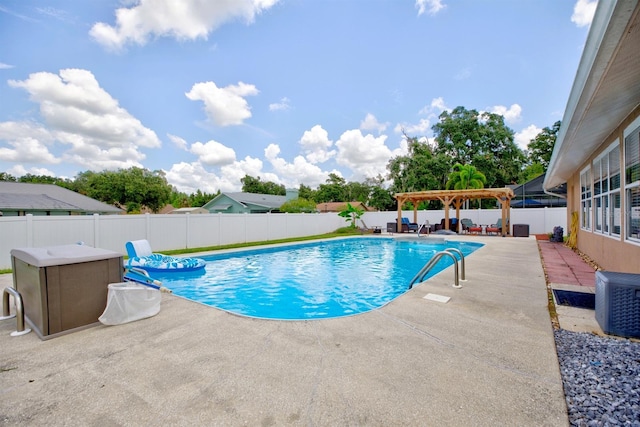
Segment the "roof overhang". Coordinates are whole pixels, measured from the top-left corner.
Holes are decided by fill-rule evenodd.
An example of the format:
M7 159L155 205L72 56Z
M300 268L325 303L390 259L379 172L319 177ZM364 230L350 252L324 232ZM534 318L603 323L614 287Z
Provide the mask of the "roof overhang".
M639 0L600 0L598 4L569 98L543 186L544 190L550 190L566 182L576 172L640 102L640 12Z

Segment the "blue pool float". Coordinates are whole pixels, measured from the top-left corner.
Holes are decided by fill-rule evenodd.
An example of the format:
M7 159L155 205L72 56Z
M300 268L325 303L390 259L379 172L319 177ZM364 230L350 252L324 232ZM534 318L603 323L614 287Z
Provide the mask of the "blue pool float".
M126 264L126 268L139 268L151 272L183 272L200 270L205 268L206 262L199 258L187 258L175 257L152 252L149 242L145 240L128 241L125 246L129 257Z

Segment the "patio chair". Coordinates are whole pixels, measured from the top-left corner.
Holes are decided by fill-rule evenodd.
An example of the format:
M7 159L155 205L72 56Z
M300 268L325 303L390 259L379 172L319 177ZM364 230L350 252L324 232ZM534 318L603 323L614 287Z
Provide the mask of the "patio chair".
M463 218L460 222L461 222L462 230L463 233L471 233L471 228L473 228L477 227L479 232L480 230L481 232L481 228L476 226L471 219L467 218Z
M458 226L458 219L454 217L453 218L449 218L449 225L448 230L452 231L457 232ZM440 229L448 229L445 225L445 218L442 218L440 224Z
M501 234L502 232L502 220L500 217L496 222L495 224L492 224L486 228L487 235L488 234ZM506 234L509 234L509 228L508 230L509 224L507 219L507 229Z
M380 234L381 232L381 227L379 226L368 227L364 221L360 219L362 226L359 230L363 233L369 233Z
M418 232L419 226L417 223L413 223L407 218L402 216L401 221L401 232L405 232L405 230L408 232Z

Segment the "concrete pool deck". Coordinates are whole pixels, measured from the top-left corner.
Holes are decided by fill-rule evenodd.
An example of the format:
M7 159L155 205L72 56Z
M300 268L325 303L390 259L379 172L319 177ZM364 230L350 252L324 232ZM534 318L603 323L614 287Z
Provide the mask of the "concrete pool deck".
M0 425L174 425L181 426L204 425L474 425L565 426L569 424L547 301L546 283L536 239L477 236L446 236L452 240L480 241L487 244L466 259L466 281L461 289L454 289L452 267L419 285L379 310L347 318L309 321L275 321L244 318L164 293L158 316L118 326L99 325L42 342L34 332L16 338L9 335L17 328L15 319L0 321ZM452 298L446 304L423 298L429 293ZM12 275L0 275L0 288L12 285Z

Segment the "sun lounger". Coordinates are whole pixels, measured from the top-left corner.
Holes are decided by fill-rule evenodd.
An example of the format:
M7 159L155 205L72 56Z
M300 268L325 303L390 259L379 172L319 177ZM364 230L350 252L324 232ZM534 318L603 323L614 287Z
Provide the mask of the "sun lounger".
M136 241L128 241L125 245L129 258L126 263L126 268L139 268L151 272L177 272L194 271L204 269L206 262L199 258L188 258L174 257L152 252L149 242L146 240L138 240Z

